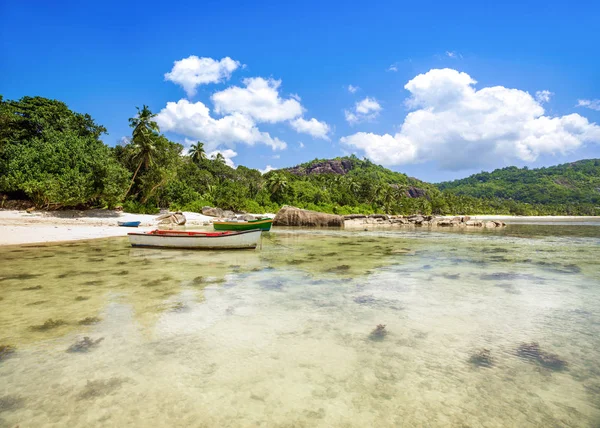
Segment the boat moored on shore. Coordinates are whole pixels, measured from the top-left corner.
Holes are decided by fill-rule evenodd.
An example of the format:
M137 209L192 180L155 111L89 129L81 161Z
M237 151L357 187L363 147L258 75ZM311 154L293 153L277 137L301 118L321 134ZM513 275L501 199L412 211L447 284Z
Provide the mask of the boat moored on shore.
M256 248L260 240L262 231L258 229L253 230L236 232L235 231L213 232L185 231L159 230L154 230L150 232L142 233L133 232L128 234L129 241L133 247L175 248L184 249L252 249Z
M261 219L245 221L233 220L235 221L214 221L213 226L215 230L226 231L237 231L254 230L256 229L264 231L270 231L273 221L274 220L266 218L268 219Z

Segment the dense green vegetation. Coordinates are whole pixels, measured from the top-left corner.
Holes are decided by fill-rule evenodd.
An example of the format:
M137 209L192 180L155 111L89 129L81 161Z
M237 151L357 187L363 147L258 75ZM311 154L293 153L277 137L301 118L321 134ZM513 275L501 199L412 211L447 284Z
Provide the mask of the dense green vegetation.
M463 179L437 184L441 190L459 195L465 195L476 198L495 199L516 202L523 211L516 210L516 214L566 214L589 215L600 214L600 159L590 159L554 166L536 169L509 167L496 170L490 173L484 172Z
M259 212L275 212L284 204L338 214L383 212L401 214L421 213L426 214L591 214L599 212L599 161L586 161L537 170L511 168L475 175L463 180L435 185L426 183L353 156L326 160L317 159L293 168L272 171L262 176L259 171L240 166L233 170L221 155L208 159L202 142L196 142L185 155L182 146L163 136L150 109L143 105L129 121L132 131L128 141L113 148L106 146L100 139L107 131L88 115L72 112L63 102L37 97L25 97L17 101L3 100L0 95L0 193L11 199L30 199L37 207L53 209L73 207L114 207L121 204L129 212L154 213L161 208L199 212L205 204L238 211Z

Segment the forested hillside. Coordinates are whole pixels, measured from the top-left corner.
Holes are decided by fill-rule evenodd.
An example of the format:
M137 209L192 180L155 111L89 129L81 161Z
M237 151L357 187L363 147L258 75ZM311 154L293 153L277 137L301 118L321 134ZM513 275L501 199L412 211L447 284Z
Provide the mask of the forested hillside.
M64 102L38 97L25 97L16 101L4 100L0 95L0 204L15 199L32 201L37 207L48 209L106 207L110 208L120 205L128 212L155 213L161 208L176 210L199 211L206 205L246 212L275 212L284 204L331 213L450 214L600 214L600 160L591 160L535 170L509 168L475 175L463 180L433 185L353 156L330 159L318 159L290 168L272 171L264 175L257 170L244 167L230 168L220 154L208 159L202 142L194 143L188 151L162 134L148 106L137 109L129 120L131 134L125 143L110 148L100 140L106 129L87 114L72 112Z
M496 170L490 173L484 172L462 179L438 184L438 188L443 191L451 191L458 195L466 195L479 198L511 200L524 203L542 205L547 209L565 213L573 212L591 214L600 213L600 159L589 159L555 166L535 169L511 167Z

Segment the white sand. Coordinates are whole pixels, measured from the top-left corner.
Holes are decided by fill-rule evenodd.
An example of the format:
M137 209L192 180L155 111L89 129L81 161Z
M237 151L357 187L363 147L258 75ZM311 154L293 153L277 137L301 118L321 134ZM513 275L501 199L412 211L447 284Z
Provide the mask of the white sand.
M107 210L69 211L57 211L53 212L37 211L30 213L24 211L8 210L0 210L0 245L10 245L53 242L100 238L119 236L124 236L133 230L146 231L156 228L157 224L156 215L144 215L124 213ZM184 212L187 220L186 226L198 227L210 225L215 218L196 213ZM140 228L136 229L121 227L117 226L117 221L141 221Z
M11 245L54 242L122 236L133 230L147 231L157 227L156 215L145 215L125 213L110 210L66 211L34 211L30 213L14 210L0 210L0 245ZM531 216L475 215L471 219L486 220L494 219L511 222L538 221L542 222L571 221L600 220L600 217L556 216ZM194 227L209 226L215 218L192 212L183 212L187 220L186 226ZM118 227L117 221L141 221L140 228L136 229ZM273 218L275 214L262 214L267 217Z

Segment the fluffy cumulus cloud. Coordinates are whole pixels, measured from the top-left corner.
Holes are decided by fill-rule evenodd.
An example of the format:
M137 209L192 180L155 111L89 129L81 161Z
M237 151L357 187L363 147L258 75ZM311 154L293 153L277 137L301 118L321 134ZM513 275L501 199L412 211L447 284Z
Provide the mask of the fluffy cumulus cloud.
M240 62L234 60L228 57L218 60L204 57L200 58L193 55L189 57L175 62L171 71L165 74L165 80L173 82L183 87L189 97L196 95L196 88L200 85L221 82L230 78L232 73L241 65Z
M300 95L294 94L285 97L280 94L281 81L259 77L243 79L243 87L235 86L213 93L211 99L214 105L213 113L202 101L193 103L184 99L174 102L170 102L158 113L157 120L162 130L176 133L188 138L200 140L206 143L207 150L215 150L222 145L233 149L238 142L249 145L264 144L276 149L286 149L286 143L266 132L260 131L257 124L287 122L296 132L310 135L314 138L329 140L330 127L327 123L314 118L308 119L302 118L305 110L301 103ZM194 95L198 85L223 81L230 78L232 72L239 67L240 63L227 57L219 61L192 56L175 62L172 71L165 74L165 78L183 86L189 96Z
M585 107L593 110L600 111L600 99L588 100L590 99L579 99L578 102L577 106L580 107Z
M240 87L234 86L213 94L211 98L215 106L215 111L220 114L240 113L250 117L258 122L262 122L275 123L283 121L290 120L302 115L304 109L298 100L292 97L287 99L281 98L279 94L280 80L266 79L259 77L249 78L243 80L245 87Z
M352 125L362 122L374 120L378 115L382 108L378 101L374 98L366 97L366 98L356 103L353 110L345 110L345 118L348 123Z
M325 122L319 121L313 117L309 120L305 120L304 118L300 117L289 122L291 126L297 133L304 133L310 135L314 138L329 140L329 136L328 135L331 130L330 126Z
M216 150L212 151L207 154L208 158L213 159L215 159L218 153L219 154L220 153L223 157L225 161L225 164L231 167L231 168L235 168L235 164L232 160L233 157L237 156L237 152L231 149L227 149L223 150Z
M543 154L566 154L589 142L600 142L600 127L577 114L555 117L545 116L543 106L527 92L498 86L475 89L476 82L470 75L451 69L433 69L410 80L404 87L411 95L405 104L411 109L397 133L381 135L361 132L341 138L341 142L349 147L363 150L367 156L376 162L386 165L395 165L436 160L441 167L454 170L505 164L516 160L533 161Z
M158 113L156 120L163 131L173 132L182 135L205 142L208 150L215 150L220 144L234 148L236 143L244 143L248 145L265 144L275 150L286 148L286 143L276 138L271 137L268 132L261 132L256 126L255 122L249 116L239 113L234 113L218 119L211 117L209 108L201 102L193 103L185 99L175 102L170 102Z

